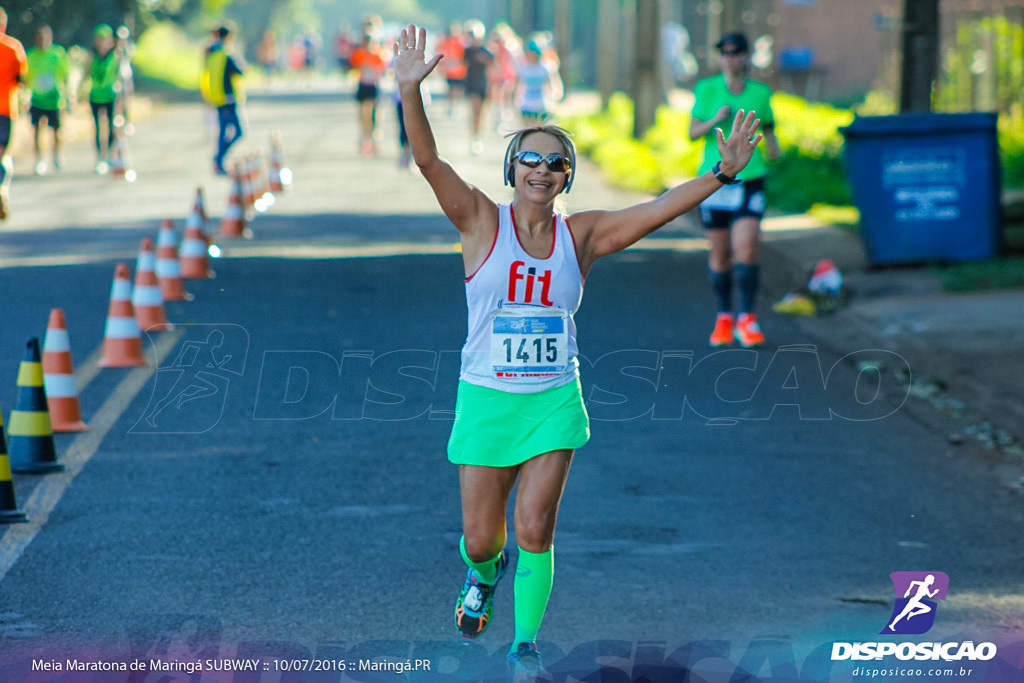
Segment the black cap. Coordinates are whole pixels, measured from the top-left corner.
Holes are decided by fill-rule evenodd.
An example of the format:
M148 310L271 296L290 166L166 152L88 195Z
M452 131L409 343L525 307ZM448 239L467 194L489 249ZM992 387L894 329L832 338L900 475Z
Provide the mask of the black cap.
M716 43L715 47L721 50L728 45L733 46L733 51L746 54L749 50L749 44L745 34L738 32L732 32L723 35L720 40Z

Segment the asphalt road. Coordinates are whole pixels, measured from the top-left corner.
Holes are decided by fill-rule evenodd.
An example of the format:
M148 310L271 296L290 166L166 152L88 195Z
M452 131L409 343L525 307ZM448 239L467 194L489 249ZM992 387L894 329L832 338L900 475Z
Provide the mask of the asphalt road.
M32 519L0 537L0 680L294 681L404 680L358 662L428 662L432 670L404 673L408 680L474 680L498 674L512 633L512 581L500 587L492 630L475 643L455 636L450 612L462 580L457 472L444 458L465 323L461 264L452 230L419 175L398 169L393 110L381 111L381 156L358 157L354 102L336 92L318 90L253 97L247 108L249 132L236 153L267 148L271 133L280 133L295 185L251 223L252 239L222 239L215 279L188 282L194 301L166 305L175 330L152 335L152 363L138 370L96 369L115 263L134 262L140 238L154 236L162 218L186 219L196 187L203 187L214 233L229 196L228 183L211 172L202 110L188 103L158 107L139 123L130 144L137 182L95 176L88 144L73 144L60 174L15 177L12 218L0 227L0 403L7 417L17 398L16 379L27 337L43 335L51 307L65 309L88 433L55 437L65 474L14 475L18 501ZM560 516L555 587L540 639L547 661L562 680L583 679L603 665L605 680L683 680L725 681L744 672L766 678L849 680L858 661L829 661L833 643L882 640L894 603L893 571L945 572L950 585L929 632L900 640L996 642L1000 656L950 680L982 680L1019 667L1024 611L1023 502L977 458L958 451L904 409L903 360L891 351L809 340L786 318L768 319L769 348L712 353L705 344L713 316L701 233L684 217L640 245L595 267L577 320L593 437L576 457ZM442 151L466 177L501 200L501 138L490 133L483 155L470 155L464 110L450 118L441 101L431 109ZM566 203L569 209L621 206L638 199L606 188L586 162ZM68 661L144 663L135 673L31 672ZM179 663L177 672L153 671L153 659ZM254 672L224 672L249 660L258 660Z

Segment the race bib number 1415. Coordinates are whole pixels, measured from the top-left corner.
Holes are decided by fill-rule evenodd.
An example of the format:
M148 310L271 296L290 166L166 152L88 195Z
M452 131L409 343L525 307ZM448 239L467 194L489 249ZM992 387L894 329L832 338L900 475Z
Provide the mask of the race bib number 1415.
M496 376L531 376L561 374L566 371L569 362L568 345L568 313L564 309L532 307L505 307L492 312L491 358L492 369Z

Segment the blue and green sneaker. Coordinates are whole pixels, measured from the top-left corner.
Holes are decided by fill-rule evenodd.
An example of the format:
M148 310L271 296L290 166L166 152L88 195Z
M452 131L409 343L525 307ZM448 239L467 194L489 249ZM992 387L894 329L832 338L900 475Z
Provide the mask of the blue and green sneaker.
M478 575L472 568L468 569L464 585L457 600L454 611L456 628L464 637L474 638L482 634L490 622L493 612L493 596L498 583L505 573L508 563L508 552L503 550L497 560L497 575L492 584L486 584L481 581Z

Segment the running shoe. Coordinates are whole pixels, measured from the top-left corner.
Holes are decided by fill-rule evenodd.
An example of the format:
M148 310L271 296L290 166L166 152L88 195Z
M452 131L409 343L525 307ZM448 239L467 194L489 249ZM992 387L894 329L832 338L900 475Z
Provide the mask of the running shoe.
M497 561L498 569L497 576L492 584L486 584L480 581L476 572L471 567L467 571L466 579L455 606L455 621L456 627L463 636L469 638L474 638L482 634L490 622L493 612L493 597L497 584L504 575L508 564L507 550L503 550Z
M6 186L0 185L0 220L5 220L8 216L10 204L8 190Z
M535 642L519 642L515 650L508 653L506 658L509 666L509 678L512 683L530 683L542 681L549 682L553 680L552 676L543 668L541 657Z
M735 330L735 336L740 345L746 348L763 345L765 342L765 338L760 328L755 315L750 313L742 313L738 318Z
M708 341L712 347L717 347L729 344L733 341L733 316L729 313L719 313L716 319L716 323L713 331Z

